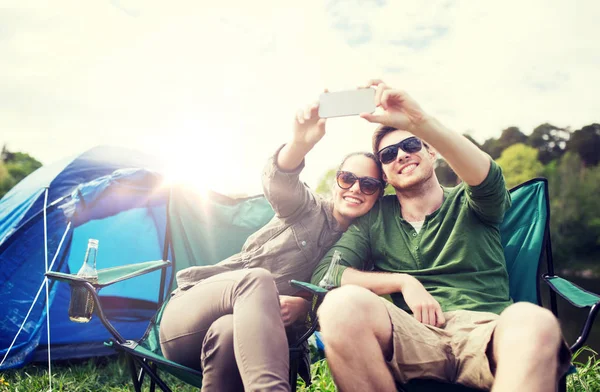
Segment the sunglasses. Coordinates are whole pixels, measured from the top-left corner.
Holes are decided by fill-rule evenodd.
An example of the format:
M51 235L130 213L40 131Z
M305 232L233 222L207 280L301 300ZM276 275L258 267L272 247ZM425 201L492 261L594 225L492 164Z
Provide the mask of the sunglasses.
M343 171L338 171L336 175L336 180L339 187L346 190L351 188L358 180L359 184L359 187L362 193L366 195L372 195L378 191L383 188L383 183L379 180L375 178L367 176L363 177L358 177L351 172Z
M410 154L415 153L421 150L423 145L422 141L416 137L410 137L403 140L398 143L388 146L380 150L377 154L379 159L382 164L387 164L393 161L397 158L398 152L400 150Z

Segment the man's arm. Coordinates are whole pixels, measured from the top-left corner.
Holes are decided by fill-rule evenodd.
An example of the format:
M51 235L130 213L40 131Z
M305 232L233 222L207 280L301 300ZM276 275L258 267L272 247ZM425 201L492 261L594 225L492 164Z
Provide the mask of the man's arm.
M346 268L343 273L341 279L341 285L346 285L350 284L360 286L368 289L376 294L381 295L402 292L403 285L409 276L410 275L397 273L373 272L362 271L351 268Z
M333 254L337 249L342 255L341 264L333 274L332 279L333 285L337 287L344 285L355 285L363 287L379 295L402 292L406 303L413 313L414 317L420 322L436 326L442 326L445 322L442 310L438 302L431 296L417 279L407 274L401 273L371 272L366 270L372 269L371 239L369 230L372 225L371 220L374 211L378 208L377 204L369 214L357 219L342 236L338 242L332 247L318 265L313 273L311 283L318 285L326 274L330 264Z
M481 184L488 174L490 167L490 157L482 151L464 136L448 128L422 110L418 103L404 91L391 89L380 80L372 80L368 82L369 87L376 86L375 102L377 106L384 110L380 113L361 114L362 117L369 121L408 131L425 141L441 154L458 176L467 184L473 186Z
M371 246L369 232L369 218L371 214L368 214L355 220L334 246L326 253L315 269L311 279L311 283L318 285L325 276L329 268L334 252L337 251L341 253L341 259L330 280L336 287L342 285L342 276L348 268L358 272L360 270L371 269L367 261L371 260ZM377 208L377 204L373 209Z

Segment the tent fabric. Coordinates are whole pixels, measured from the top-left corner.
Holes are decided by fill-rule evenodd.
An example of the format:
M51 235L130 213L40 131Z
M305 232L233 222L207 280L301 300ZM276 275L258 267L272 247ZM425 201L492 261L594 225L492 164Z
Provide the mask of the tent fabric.
M37 170L14 187L0 202L0 295L4 306L0 307L0 360L4 357L44 281L45 266L44 239L44 200L47 192L47 234L48 260L55 258L52 272L75 273L81 266L89 238L99 239L98 269L112 268L163 258L171 190L162 186L163 174L159 161L154 157L123 148L101 146ZM149 321L156 312L159 300L160 270L103 288L99 294L108 317L126 339L139 339L144 333ZM101 351L102 343L111 337L96 316L87 324L76 324L69 321L67 315L70 293L69 285L53 281L50 285L50 337L52 345L52 360L79 357ZM1 369L20 366L30 360L38 347L43 350L47 343L45 295L40 295L33 305L29 317ZM172 192L186 202L175 207L180 215L202 216L207 207L216 213L234 216L237 208L230 199L216 194L200 199L199 195L187 188ZM224 228L203 228L205 233L218 234L220 238L236 238L235 231L240 233L229 250L213 249L210 253L211 260L235 251L243 235L247 236L250 229ZM174 229L178 238L174 238L181 252L190 254L179 258L190 264L201 252L184 225ZM172 280L171 269L168 270L167 283ZM64 242L59 252L58 247L64 237ZM166 258L175 259L171 252ZM222 212L218 204L224 204ZM197 229L192 225L189 230Z

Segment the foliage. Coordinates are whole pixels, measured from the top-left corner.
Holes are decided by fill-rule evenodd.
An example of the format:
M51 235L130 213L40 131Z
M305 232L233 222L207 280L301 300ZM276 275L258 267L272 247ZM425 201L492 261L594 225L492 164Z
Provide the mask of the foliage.
M304 392L333 392L337 391L336 387L334 383L326 360L322 359L311 365L311 376L312 384L308 388L300 377L298 383L297 391Z
M0 199L14 186L28 175L43 165L28 154L20 152L11 152L4 146L0 154Z
M545 123L535 128L527 141L528 144L539 151L538 158L543 165L561 157L565 153L567 144L570 137L570 133L568 129L557 127L547 123Z
M594 123L574 132L567 145L567 149L578 153L581 159L586 166L596 166L600 161L600 124Z
M592 260L600 255L600 226L599 222L600 214L600 166L590 167L584 167L578 154L568 151L557 164L546 166L546 175L549 181L549 185L551 208L551 229L553 248L556 262L560 266L567 266L571 260L588 259Z
M53 363L52 370L52 391L79 392L105 391L114 392L128 392L133 390L128 366L124 356L111 356L90 359L84 362L78 361L64 361ZM45 364L29 365L23 369L15 369L2 372L0 378L0 392L16 391L23 392L36 392L48 390L48 370ZM164 378L173 391L186 392L198 391L197 389L168 374L163 374Z
M577 373L574 374L567 377L567 390L570 392L576 392L583 391L587 392L596 391L600 391L600 361L597 357L598 354L594 351L587 347L583 347L574 353L572 362L577 368ZM589 355L585 362L579 360L583 353L588 353Z
M523 182L540 175L543 171L543 166L538 160L538 151L531 147L525 145L521 143L517 143L505 149L502 153L499 159L497 159L497 163L502 167L507 187L511 188Z
M519 128L515 127L510 127L504 130L503 130L499 139L492 138L485 141L481 148L490 155L493 159L497 159L505 149L514 144L527 142L527 136L522 133Z
M91 359L84 362L64 362L52 366L53 390L58 391L94 391L127 392L132 390L132 386L128 368L124 357L111 356L107 357ZM573 355L573 362L577 367L577 373L567 377L567 388L568 392L600 391L600 361L596 352L585 346ZM16 391L23 392L36 392L48 389L48 380L47 367L34 365L30 365L23 369L11 370L0 373L0 392ZM326 360L322 359L311 365L312 385L308 387L299 378L297 391L304 392L335 392L336 388L331 376ZM175 392L189 392L198 390L172 376L163 374L170 388Z

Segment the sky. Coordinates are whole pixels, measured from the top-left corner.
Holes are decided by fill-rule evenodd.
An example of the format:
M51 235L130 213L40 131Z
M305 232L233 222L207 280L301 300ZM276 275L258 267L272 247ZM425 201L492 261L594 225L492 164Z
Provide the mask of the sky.
M332 91L352 89L375 77L410 93L426 111L459 133L468 133L478 141L499 136L502 129L517 125L526 135L543 122L574 130L600 120L600 42L597 38L600 2L593 0L566 1L546 0L512 1L305 0L298 2L261 0L247 1L122 0L66 1L0 0L0 141L11 151L24 151L46 164L103 144L123 146L149 153L164 161L174 181L186 180L201 188L232 194L260 194L260 177L265 160L281 145L291 139L295 111L316 100L325 87ZM308 155L302 179L314 188L323 174L350 152L370 149L370 139L374 126L357 117L328 119L326 135Z

